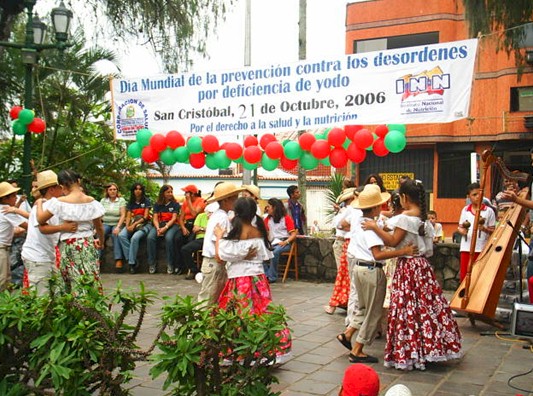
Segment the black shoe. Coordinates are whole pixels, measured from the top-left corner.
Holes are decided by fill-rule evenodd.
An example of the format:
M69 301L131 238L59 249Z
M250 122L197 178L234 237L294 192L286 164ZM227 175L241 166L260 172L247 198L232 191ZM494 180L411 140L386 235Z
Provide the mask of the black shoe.
M136 272L136 270L135 265L130 265L129 268L130 274L135 274Z
M175 268L174 270L174 274L177 275L181 275L185 273L185 270L181 268Z

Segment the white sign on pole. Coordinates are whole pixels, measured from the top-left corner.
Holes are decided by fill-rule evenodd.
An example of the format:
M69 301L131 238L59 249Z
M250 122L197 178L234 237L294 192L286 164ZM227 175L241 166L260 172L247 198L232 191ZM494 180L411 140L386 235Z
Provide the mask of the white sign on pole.
M477 39L399 49L347 55L338 59L306 60L288 64L271 65L264 67L246 67L236 70L149 76L138 78L112 80L111 85L115 132L117 139L134 140L136 131L141 128L147 128L156 133L166 133L172 129L187 134L213 134L217 135L258 134L359 124L363 125L397 123L409 124L450 122L467 117L477 45Z

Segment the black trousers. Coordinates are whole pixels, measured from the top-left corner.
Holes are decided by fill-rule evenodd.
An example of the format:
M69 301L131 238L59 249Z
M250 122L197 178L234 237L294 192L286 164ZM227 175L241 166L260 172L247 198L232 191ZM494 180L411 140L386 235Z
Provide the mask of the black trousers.
M200 238L191 241L182 246L181 250L181 254L185 268L189 270L194 273L200 272L195 263L193 258L193 254L202 249L204 238Z

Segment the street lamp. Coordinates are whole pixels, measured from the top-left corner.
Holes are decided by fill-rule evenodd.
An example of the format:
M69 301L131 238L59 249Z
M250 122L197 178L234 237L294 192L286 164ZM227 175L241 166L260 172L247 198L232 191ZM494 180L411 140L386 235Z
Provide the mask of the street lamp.
M0 46L20 49L22 54L22 61L25 66L24 91L24 107L28 109L33 109L33 68L38 60L38 52L45 49L56 49L63 51L72 44L67 43L69 28L73 13L65 7L62 0L60 6L53 9L51 13L53 26L55 31L56 43L44 44L46 32L46 26L39 18L37 14L33 15L33 9L37 0L24 0L24 7L26 11L27 19L25 33L25 40L23 44L0 41ZM30 164L31 158L31 134L28 130L24 135L23 164L23 173L22 178L24 191L28 196L31 192L32 177Z

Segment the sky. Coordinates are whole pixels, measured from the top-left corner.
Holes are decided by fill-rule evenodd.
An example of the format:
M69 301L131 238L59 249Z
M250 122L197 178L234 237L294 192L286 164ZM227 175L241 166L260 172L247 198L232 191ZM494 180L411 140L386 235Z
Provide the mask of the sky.
M294 62L298 60L298 22L299 0L251 0L251 65L255 66ZM334 58L345 54L345 24L346 0L307 0L307 59L322 58ZM197 58L191 71L219 70L241 68L244 64L245 20L245 0L235 0L234 8L228 13L224 22L219 25L217 32L207 42L208 59ZM127 78L160 73L161 69L155 56L146 48L137 46L121 58L120 64L123 76Z

